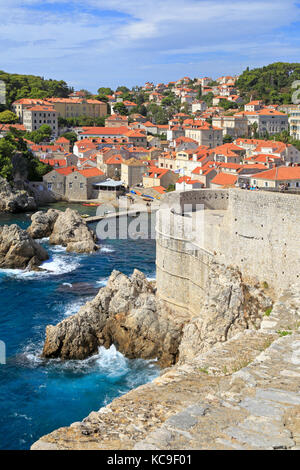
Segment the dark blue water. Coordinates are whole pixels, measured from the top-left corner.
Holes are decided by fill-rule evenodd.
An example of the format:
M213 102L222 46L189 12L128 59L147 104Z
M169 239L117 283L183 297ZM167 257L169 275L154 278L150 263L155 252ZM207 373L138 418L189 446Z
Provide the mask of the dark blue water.
M28 449L35 440L55 429L83 419L93 410L97 410L122 394L139 385L151 380L160 373L154 361L128 360L112 347L108 350L101 348L99 354L84 361L63 362L59 360L43 361L40 357L47 324L55 324L71 314L76 313L80 306L95 295L64 291L64 284L88 283L93 287L99 288L104 285L112 270L117 269L127 274L131 274L134 268L138 268L151 278L155 276L155 242L150 240L110 240L102 243L102 251L92 255L79 255L69 254L61 247L49 247L48 242L43 239L42 244L49 250L51 257L43 266L48 269L46 273L29 273L13 270L0 270L0 339L6 343L7 351L7 365L0 365L0 449ZM18 223L22 228L26 228L30 221L29 216L23 215L18 217L0 216L0 223ZM91 209L84 208L88 214Z

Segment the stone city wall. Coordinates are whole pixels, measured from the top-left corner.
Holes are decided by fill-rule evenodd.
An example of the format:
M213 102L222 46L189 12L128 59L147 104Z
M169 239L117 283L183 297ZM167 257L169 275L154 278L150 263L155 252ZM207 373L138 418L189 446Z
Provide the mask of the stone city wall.
M245 191L237 189L227 190L197 190L186 192L178 192L167 195L157 217L157 286L159 295L176 311L180 319L194 316L204 295L211 261L238 268L249 283L266 283L275 290L281 290L288 287L299 279L300 269L300 196L292 194L272 193L261 191ZM198 212L192 212L199 204L204 206L202 225L192 232L191 227ZM190 204L191 212L181 215L185 204Z

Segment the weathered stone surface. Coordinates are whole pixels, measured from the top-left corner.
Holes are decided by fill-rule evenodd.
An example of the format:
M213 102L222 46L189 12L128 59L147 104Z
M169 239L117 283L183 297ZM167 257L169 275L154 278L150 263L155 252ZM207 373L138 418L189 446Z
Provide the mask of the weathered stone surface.
M224 343L238 332L253 328L258 328L264 313L268 307L272 306L272 300L264 294L262 290L245 284L239 271L235 269L212 263L207 283L205 299L202 305L199 306L199 314L190 322L184 327L182 340L180 344L180 352L179 359L182 364L193 357L198 353L207 351L215 344Z
M265 360L252 360L248 366L230 375L213 375L205 373L199 366L200 355L187 364L174 366L151 383L138 388L115 400L109 405L98 412L92 412L83 422L67 428L62 428L42 438L33 445L32 449L43 449L50 445L57 449L159 450L198 449L243 449L247 450L266 449L293 449L300 445L300 406L295 403L299 389L299 381L294 378L284 378L282 383L278 379L281 367L297 370L297 366L291 361L299 336L296 332L293 336L280 337L254 330L243 337L242 332L230 339L226 345L231 364L227 361L228 370L233 370L235 364L243 362L243 348L250 346L258 358L265 343L268 353ZM223 361L223 348L217 345L204 355L206 360L214 360L214 367L221 372ZM271 395L274 413L269 417L269 407L265 408L261 398ZM260 370L267 371L268 378L259 378ZM249 402L258 406L247 409L244 404ZM251 381L249 377L254 377L256 385ZM286 356L282 355L282 350L286 351ZM248 373L240 375L245 369ZM259 409L259 415L255 412Z
M31 219L32 223L27 230L31 237L35 239L40 239L45 237L49 237L52 233L55 223L60 213L60 211L53 209L49 209L47 212L39 211L32 215Z
M49 258L48 254L44 248L38 243L33 240L28 233L16 225L11 225L9 226L5 225L0 228L0 268L19 269L23 269L27 268L34 269L38 267L41 263Z
M0 177L0 212L8 212L15 213L27 211L34 211L37 207L34 197L29 196L29 194L25 191L14 190L8 182L4 178Z
M96 237L92 230L88 226L86 222L77 211L67 208L65 212L60 212L53 226L53 230L50 236L50 244L66 246L68 251L82 252L89 253L96 251L100 248L96 243Z
M92 230L88 226L86 222L77 211L67 208L65 212L53 209L50 209L46 212L39 211L31 217L32 222L29 228L27 229L29 234L34 238L38 238L49 237L50 244L65 246L68 252L87 253L91 253L96 251L100 248L96 243L96 237Z
M102 288L94 299L81 308L77 314L63 321L56 326L48 326L46 332L46 339L43 352L44 357L60 357L64 359L82 359L98 351L99 346L103 345L107 348L115 344L118 350L130 358L138 357L147 359L158 358L159 362L165 366L176 362L180 337L180 330L166 315L155 296L155 292L152 285L140 271L136 270L130 278L115 270L111 275L106 286Z

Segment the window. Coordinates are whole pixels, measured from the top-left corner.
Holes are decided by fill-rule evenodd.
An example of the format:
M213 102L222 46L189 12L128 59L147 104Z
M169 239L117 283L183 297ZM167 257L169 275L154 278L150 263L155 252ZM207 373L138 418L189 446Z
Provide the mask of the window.
M72 189L72 182L69 182L69 188Z
M52 183L48 182L47 186L48 188L48 190L52 190Z
M80 189L83 189L84 187L84 183L80 183Z

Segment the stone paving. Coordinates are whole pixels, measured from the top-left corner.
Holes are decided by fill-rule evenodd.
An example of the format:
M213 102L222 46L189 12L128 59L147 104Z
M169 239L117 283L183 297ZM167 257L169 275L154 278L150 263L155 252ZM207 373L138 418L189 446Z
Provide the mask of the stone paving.
M300 344L299 311L300 299L297 293L285 292L263 319L261 330L245 330L226 342L182 365L178 365L163 371L162 375L149 384L144 385L117 399L97 412L93 412L81 422L55 431L36 442L31 449L164 450L206 449L214 450L300 449Z

